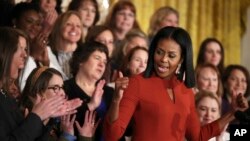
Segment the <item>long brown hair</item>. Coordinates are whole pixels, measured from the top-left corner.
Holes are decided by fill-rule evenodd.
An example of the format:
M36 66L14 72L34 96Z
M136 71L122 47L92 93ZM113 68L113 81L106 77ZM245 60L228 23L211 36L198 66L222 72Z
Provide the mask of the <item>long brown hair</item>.
M17 29L12 28L8 27L0 27L0 53L0 88L4 89L4 90L8 91L10 85L13 80L13 78L11 78L11 73L10 75L11 69L11 63L14 55L18 48L19 40L20 37L22 37L26 39L27 44L27 48L29 47L28 41L28 36L23 32ZM28 50L27 49L27 54L28 54Z
M106 19L105 24L105 25L109 27L114 28L116 27L116 21L115 19L116 15L120 10L127 9L127 8L131 10L134 14L136 17L136 9L134 5L131 1L127 0L121 0L116 3L115 4L109 13L109 14ZM135 20L132 28L134 29L138 29L141 30L141 29L135 17Z

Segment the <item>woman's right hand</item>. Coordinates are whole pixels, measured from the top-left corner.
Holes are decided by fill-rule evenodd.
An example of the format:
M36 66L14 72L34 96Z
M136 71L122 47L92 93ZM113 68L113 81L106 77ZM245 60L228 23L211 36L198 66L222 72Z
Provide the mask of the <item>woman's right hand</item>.
M37 97L34 103L34 105L31 112L35 113L36 114L40 117L42 121L51 117L53 116L51 115L57 115L61 112L60 108L61 109L64 107L66 100L64 96L54 96L48 99L42 99L41 96L37 95Z
M105 84L105 80L100 80L97 85L95 90L91 98L91 100L88 104L88 106L89 110L94 111L101 103L102 97L104 90L103 92L103 88Z
M113 100L118 102L119 101L122 99L124 91L128 86L129 81L128 77L124 77L122 73L122 72L119 71L118 73L118 77L116 78L115 85L115 94L113 98Z

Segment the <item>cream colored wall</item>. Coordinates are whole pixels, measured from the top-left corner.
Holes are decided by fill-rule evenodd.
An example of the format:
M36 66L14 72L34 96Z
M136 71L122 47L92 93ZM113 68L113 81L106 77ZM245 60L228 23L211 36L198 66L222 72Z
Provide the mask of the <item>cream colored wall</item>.
M243 36L241 44L241 64L244 66L250 71L250 7L248 7L247 14L247 28L245 34Z

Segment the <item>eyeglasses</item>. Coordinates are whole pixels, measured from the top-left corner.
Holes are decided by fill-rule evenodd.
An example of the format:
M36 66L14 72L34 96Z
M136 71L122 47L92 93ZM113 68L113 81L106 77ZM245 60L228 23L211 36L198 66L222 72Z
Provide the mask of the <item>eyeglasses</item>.
M57 93L63 89L63 87L58 85L53 85L55 86L50 86L46 89L51 89L56 93Z

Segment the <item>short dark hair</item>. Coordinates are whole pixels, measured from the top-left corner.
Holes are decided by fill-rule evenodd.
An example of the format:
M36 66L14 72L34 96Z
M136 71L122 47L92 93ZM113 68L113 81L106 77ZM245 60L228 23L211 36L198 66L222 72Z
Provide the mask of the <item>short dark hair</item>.
M68 11L69 10L77 11L80 7L81 5L84 1L88 1L92 2L96 10L95 14L95 18L93 24L93 25L97 25L96 24L99 20L100 19L100 15L97 1L95 0L72 0L69 5L68 7Z
M80 63L86 62L90 56L94 51L97 51L104 52L108 61L109 57L108 55L108 51L107 47L103 44L98 42L87 42L85 43L79 43L77 48L73 53L72 57L70 61L70 67L72 75L75 77L79 70L79 67Z
M195 78L193 64L192 44L192 42L188 32L183 29L179 27L174 27L168 26L161 29L160 29L154 37L150 45L149 51L149 55L147 67L144 73L144 77L147 78L151 76L155 70L154 69L154 54L159 42L164 39L169 39L173 40L178 44L180 45L181 49L181 56L183 60L179 72L181 73L176 74L178 80L183 81L184 76L185 74L185 78L184 82L187 87L190 88L195 86Z

